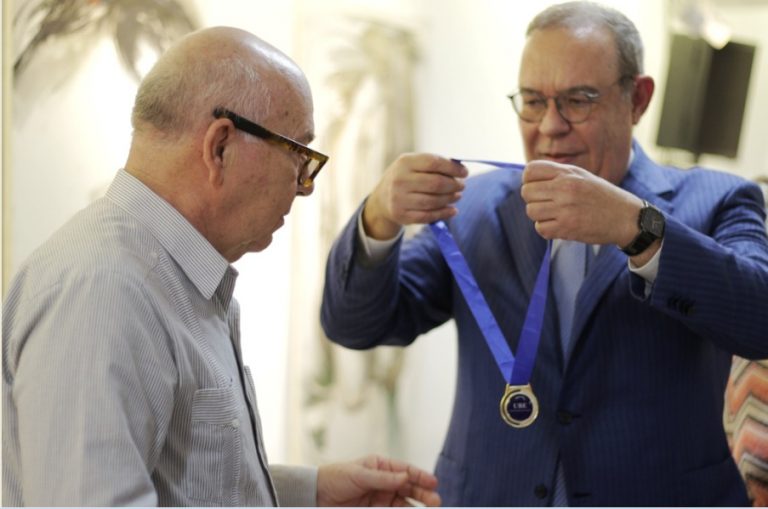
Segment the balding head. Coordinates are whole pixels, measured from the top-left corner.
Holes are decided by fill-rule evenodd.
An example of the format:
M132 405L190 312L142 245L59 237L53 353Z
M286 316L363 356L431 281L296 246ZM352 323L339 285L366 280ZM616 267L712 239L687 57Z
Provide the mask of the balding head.
M229 27L215 27L197 31L183 38L161 56L139 87L132 115L132 124L137 134L150 130L174 138L208 121L215 106L223 106L256 119L269 115L272 93L287 86L302 95L310 93L304 75L294 62L277 49L249 32Z
M314 136L313 107L309 84L300 69L283 53L250 33L234 28L219 27L201 30L182 39L162 56L139 87L132 119L135 133L124 169L180 212L227 260L234 261L246 252L263 250L271 241L273 232L281 226L297 194L308 194L298 183L304 160L303 155L282 143L274 143L239 127L228 117L213 116L216 107L222 107L261 125L265 129L301 143L309 143Z

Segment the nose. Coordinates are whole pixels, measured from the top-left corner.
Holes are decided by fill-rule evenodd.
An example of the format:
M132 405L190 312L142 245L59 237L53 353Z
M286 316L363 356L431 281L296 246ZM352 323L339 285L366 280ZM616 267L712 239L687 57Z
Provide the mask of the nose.
M539 123L539 132L546 136L552 137L564 134L570 131L571 127L570 123L563 117L559 110L556 99L550 97L547 101L547 108L542 118Z

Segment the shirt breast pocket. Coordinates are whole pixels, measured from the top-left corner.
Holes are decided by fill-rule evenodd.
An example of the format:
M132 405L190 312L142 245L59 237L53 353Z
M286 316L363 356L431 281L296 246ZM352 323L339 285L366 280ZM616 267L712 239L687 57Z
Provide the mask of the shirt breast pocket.
M238 417L238 404L232 387L199 389L195 393L192 405L190 436L190 449L184 472L184 486L189 498L195 503L201 505L237 505L237 487L242 451L242 440L240 427L246 423L241 423Z

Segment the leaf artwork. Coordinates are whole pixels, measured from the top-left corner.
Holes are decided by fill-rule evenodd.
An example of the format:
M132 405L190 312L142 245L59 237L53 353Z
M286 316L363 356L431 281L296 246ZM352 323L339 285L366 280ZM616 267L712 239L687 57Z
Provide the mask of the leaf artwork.
M13 22L15 48L19 50L13 65L14 79L18 79L44 44L60 38L98 34L103 29L112 36L120 59L126 68L138 81L141 77L138 66L142 47L147 47L160 55L174 41L185 34L196 29L198 24L180 0L30 0L25 2L15 16Z

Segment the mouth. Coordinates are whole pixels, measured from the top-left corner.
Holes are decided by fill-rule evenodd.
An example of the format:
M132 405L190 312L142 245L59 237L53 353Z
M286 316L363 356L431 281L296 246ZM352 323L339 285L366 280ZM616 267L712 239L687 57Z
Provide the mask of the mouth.
M543 159L563 164L567 164L571 163L578 158L580 154L578 153L552 152L542 152L538 155Z

